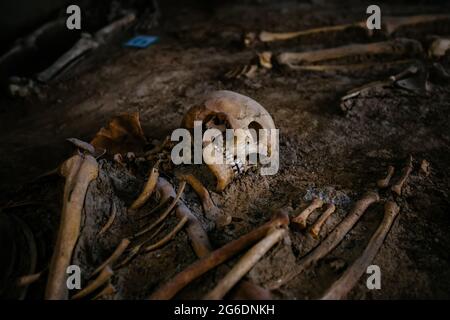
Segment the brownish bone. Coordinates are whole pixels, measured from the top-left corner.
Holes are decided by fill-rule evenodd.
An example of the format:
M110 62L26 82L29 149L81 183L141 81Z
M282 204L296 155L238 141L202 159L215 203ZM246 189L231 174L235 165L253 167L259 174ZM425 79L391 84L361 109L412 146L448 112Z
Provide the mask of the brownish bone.
M410 27L416 25L424 24L432 22L436 22L448 20L450 19L450 15L444 14L437 14L433 15L421 15L401 17L392 17L386 16L388 17L383 18L383 24L382 29L385 29L386 33L390 35L402 27Z
M151 171L150 175L141 193L138 197L133 203L130 207L131 210L136 210L142 207L150 197L154 190L159 176L158 163L151 169Z
M177 233L181 230L188 221L188 217L184 216L179 222L173 230L172 230L165 236L159 241L156 243L148 246L144 248L144 251L147 252L155 250L161 247L167 243L172 239L174 238Z
M73 300L80 299L90 294L99 288L104 284L112 277L114 273L110 267L106 266L100 273L97 278L96 278L89 284L87 286L72 297Z
M127 239L123 239L109 258L102 263L91 275L91 277L92 277L101 272L105 267L109 265L111 267L114 262L122 255L127 248L131 242Z
M227 298L233 300L271 300L273 299L271 291L256 284L250 281L242 280L233 288Z
M419 42L409 39L397 39L391 41L363 44L355 44L333 48L313 51L301 52L286 52L279 54L276 58L279 64L295 68L295 65L304 64L313 64L319 62L323 62L351 57L381 54L390 54L398 56L409 55L413 55L417 53L422 53L423 50Z
M323 300L339 300L344 299L356 284L359 279L365 272L377 254L385 239L395 219L399 212L399 208L397 204L391 200L385 203L384 218L375 232L372 236L367 246L361 255L344 273L337 281L332 284L332 285L321 298Z
M194 190L201 200L203 208L207 217L216 222L217 226L222 227L231 223L231 216L225 215L221 212L219 208L214 204L213 200L212 200L208 191L204 186L194 175L190 174L180 174L179 178L187 182Z
M216 287L205 296L204 299L211 300L217 300L222 299L242 278L267 252L287 234L286 229L274 229L269 231L267 235L250 249L227 274L224 278L220 280Z
M280 212L270 221L248 233L216 250L187 267L186 269L178 274L161 287L148 298L155 300L165 300L173 298L178 292L190 283L208 271L228 260L230 258L261 239L266 235L270 229L288 225L289 221L287 214Z
M315 35L320 33L324 33L344 31L350 28L355 27L365 28L366 26L364 22L359 22L361 23L337 25L335 26L322 27L292 32L285 32L281 33L262 31L258 37L261 42L267 42L282 41L300 37Z
M371 204L379 201L379 196L377 192L369 191L359 200L355 204L353 208L350 212L328 236L313 250L305 256L301 258L294 270L289 273L281 279L269 285L270 290L278 288L296 276L315 263L320 260L330 252L342 241L345 236L352 228Z
M98 236L100 236L107 231L111 227L115 220L117 213L116 207L114 203L112 203L112 211L110 216L105 224L101 229L98 234Z
M184 203L179 202L176 211L177 217L179 218L188 217L188 223L187 230L190 240L191 238L191 244L198 258L202 258L208 255L212 250L208 237L206 233L198 220ZM236 287L231 298L235 298L238 299L243 297L251 300L261 299L267 300L271 299L270 291L260 287L249 281L241 281ZM157 186L157 191L160 195L162 204L175 196L175 191L170 183L160 177Z
M402 170L402 174L398 181L391 187L391 190L397 194L399 197L402 193L402 190L403 186L407 180L413 168L412 160L412 156L409 156L409 157L408 161L406 165Z
M377 185L380 189L387 188L389 185L391 179L394 173L395 169L393 166L388 166L387 173L386 177L377 181Z
M310 234L315 238L317 239L318 238L323 225L328 219L335 210L336 208L334 204L329 204L327 208L321 215L315 223L310 230Z
M42 275L42 272L38 272L38 273L31 274L19 277L17 280L16 284L18 287L22 287L27 286L39 280Z
M55 247L51 260L48 279L45 294L45 299L67 299L68 293L67 291L66 280L67 275L66 270L70 263L73 250L79 237L81 220L85 197L88 187L91 181L97 178L98 174L98 164L95 158L89 155L75 155L63 163L61 169L61 173L66 179L64 190L64 194L62 214Z
M195 252L198 257L203 257L207 255L211 250L211 245L207 235L200 222L191 212L186 206L183 202L179 201L175 209L176 214L179 219L181 219L186 216L188 218L187 231L193 248ZM161 202L167 201L169 197L176 198L176 194L174 189L172 185L166 180L161 177L158 180L156 187L156 190L160 196Z
M291 221L297 224L298 224L300 229L305 229L307 225L307 220L310 215L317 209L322 207L323 206L323 202L321 199L318 198L314 199L310 205L306 208L298 215Z
M106 287L99 292L92 300L96 300L102 298L106 296L108 296L112 295L116 293L116 289L114 287L110 282Z
M172 211L179 201L184 190L186 183L185 181L182 181L179 186L178 191L175 197L171 203L161 215L154 223L147 227L142 230L133 236L133 238L139 237L140 236L152 230L158 225L164 221Z

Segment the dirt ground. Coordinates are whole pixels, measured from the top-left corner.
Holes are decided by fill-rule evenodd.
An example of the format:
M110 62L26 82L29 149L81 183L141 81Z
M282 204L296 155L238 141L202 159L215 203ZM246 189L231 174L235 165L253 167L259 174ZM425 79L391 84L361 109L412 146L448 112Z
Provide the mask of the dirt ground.
M280 170L275 176L263 176L253 173L244 174L221 193L212 192L213 199L223 212L232 216L233 222L223 230L209 229L209 236L213 246L217 248L267 221L275 209L285 207L297 210L307 205L315 195L336 203L338 213L331 216L318 241L306 233L290 227L289 238L272 249L247 275L250 280L264 287L293 270L298 260L317 245L341 220L365 191L376 189L376 181L385 175L388 164L396 167L395 179L409 154L414 157L414 169L401 197L394 198L402 209L373 263L380 267L382 274L382 290L368 290L363 276L348 298L355 299L450 299L450 227L449 204L450 180L450 86L443 82L433 82L425 95L390 88L372 90L355 100L352 110L346 113L339 108L339 98L348 90L373 80L383 79L399 71L402 67L387 68L381 65L354 71L312 72L276 68L259 73L252 79L223 80L222 75L231 68L248 63L255 55L256 50L295 51L324 48L356 42L373 41L358 34L320 41L301 42L293 40L249 49L240 45L243 32L264 30L287 31L359 21L366 18L365 6L351 2L331 4L320 1L289 3L250 2L244 5L230 4L208 8L186 8L169 12L163 25L154 32L161 37L160 42L144 50L132 50L115 43L96 53L95 63L86 62L74 77L43 87L41 96L19 100L3 97L0 101L0 196L1 204L37 201L43 205L2 209L2 213L20 216L30 227L38 240L38 271L48 264L57 227L63 181L51 176L33 183L35 177L54 168L70 155L73 149L64 139L74 137L87 141L114 116L122 112L139 112L142 126L152 148L179 126L184 113L210 91L222 89L230 90L252 97L268 110L280 132ZM107 160L101 160L101 175L90 187L86 202L82 231L73 260L89 273L110 255L121 239L139 230L142 225L126 214L126 208L139 192L144 180L146 166L135 175L121 169ZM381 203L371 207L338 247L325 259L271 293L278 299L317 299L361 252L384 215ZM117 271L112 280L118 292L114 299L142 299L197 259L184 230L174 240L159 250L138 256L128 266ZM409 5L381 3L382 15L403 15L450 12L450 8L429 4ZM217 268L196 281L180 293L179 298L201 298L224 274L224 268ZM108 233L99 238L95 235L110 215L111 203L119 203L117 221ZM206 224L199 201L189 187L183 198L190 208ZM29 287L27 298L42 298L45 278ZM420 172L420 162L425 159L430 163L431 172L428 176ZM400 35L414 37L426 44L425 35L419 31ZM390 191L380 191L381 199L394 199ZM443 67L450 68L447 55L442 61ZM169 225L173 227L177 220L172 216ZM318 215L317 211L310 219L311 224ZM143 210L151 210L152 201ZM234 259L226 263L232 267Z

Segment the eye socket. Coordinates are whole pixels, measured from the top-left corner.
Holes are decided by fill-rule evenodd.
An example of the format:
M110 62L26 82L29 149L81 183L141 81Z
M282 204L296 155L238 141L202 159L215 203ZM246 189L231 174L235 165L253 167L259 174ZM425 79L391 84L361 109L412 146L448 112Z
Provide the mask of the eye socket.
M259 130L264 128L258 123L259 122L253 121L248 125L248 127L250 130L250 132L255 142L256 141L258 144L259 140Z

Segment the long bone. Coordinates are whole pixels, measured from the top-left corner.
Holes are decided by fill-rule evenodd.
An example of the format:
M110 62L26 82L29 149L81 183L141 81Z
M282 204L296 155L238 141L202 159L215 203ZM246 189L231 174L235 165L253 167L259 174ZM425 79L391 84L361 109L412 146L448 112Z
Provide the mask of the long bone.
M322 207L323 203L322 199L317 198L313 200L311 204L292 220L294 223L298 224L301 229L305 229L307 224L307 220L310 215L317 209Z
M113 33L131 24L136 18L135 14L129 13L120 19L115 21L96 32L93 36L89 34L83 34L81 38L76 42L74 46L65 53L59 58L49 67L37 75L37 79L42 82L47 82L53 79L64 70L77 63L89 52L96 49L102 45L104 45Z
M391 190L397 194L399 197L402 193L402 190L403 186L406 182L410 174L413 169L412 158L412 156L409 156L408 161L406 165L402 170L402 174L398 181L391 187Z
M285 213L280 212L270 221L248 233L203 257L202 259L198 260L189 266L183 271L170 280L151 295L149 299L160 300L165 300L173 298L178 292L190 283L205 273L226 261L230 258L261 239L266 235L269 230L288 225L289 219Z
M355 23L313 28L304 30L289 32L275 32L261 31L257 36L253 33L248 33L244 40L245 45L250 46L256 40L263 42L268 42L283 41L298 38L314 36L319 34L323 34L337 32L344 32L352 28L358 28L364 31L370 36L373 33L367 27L365 21ZM406 27L410 27L417 25L443 21L450 19L450 15L442 14L433 15L421 15L401 17L389 16L383 17L382 22L382 32L389 36L396 32L399 28Z
M269 285L270 290L278 288L302 272L306 269L320 260L335 248L344 238L346 234L350 231L370 205L380 200L378 193L369 190L360 200L358 200L350 212L330 234L314 249L300 260L293 271L289 273L282 278Z
M261 31L257 36L259 41L264 42L284 41L287 40L302 37L316 35L322 33L339 32L348 30L350 28L360 28L363 30L368 30L365 27L365 23L361 22L360 23L339 25L323 27L309 29L305 30L290 32L275 32ZM251 44L250 39L246 39L246 43Z
M371 238L367 246L359 258L353 262L353 263L336 282L334 282L321 298L323 300L337 300L344 299L356 284L361 276L364 274L367 268L375 257L383 243L386 236L399 212L399 207L394 201L389 201L385 204L383 220Z
M68 294L67 290L66 281L67 274L65 269L69 266L71 259L73 250L79 237L81 220L85 197L90 182L97 178L98 174L98 164L95 158L90 155L82 155L76 154L64 162L61 168L61 173L66 179L64 190L63 206L60 225L58 232L55 248L51 260L48 279L45 294L45 299L66 299Z
M323 225L328 219L335 210L336 208L334 204L330 204L327 208L321 215L311 228L310 233L314 238L318 238Z
M299 65L306 65L354 57L363 57L369 55L393 55L397 57L412 56L423 55L423 50L421 44L417 41L409 39L395 39L397 40L365 44L355 44L327 49L303 52L286 52L279 54L276 58L278 63L295 69Z
M224 278L220 280L216 287L205 296L204 299L211 300L215 300L222 299L236 283L238 283L247 272L277 243L287 234L286 229L274 229L269 231L267 235L249 250L227 274Z

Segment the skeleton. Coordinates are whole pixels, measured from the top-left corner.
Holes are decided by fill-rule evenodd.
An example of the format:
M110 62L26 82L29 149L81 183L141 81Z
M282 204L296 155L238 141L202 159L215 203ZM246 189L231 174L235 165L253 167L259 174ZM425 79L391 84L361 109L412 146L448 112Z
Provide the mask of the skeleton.
M399 208L397 204L391 200L385 203L384 218L375 232L372 236L366 248L359 258L353 262L353 263L336 282L335 281L332 285L321 298L323 300L337 300L344 299L354 286L362 275L366 272L367 268L375 257L381 246L394 221L399 212Z
M65 70L79 62L86 54L93 50L94 50L103 45L111 38L111 36L120 30L130 25L136 18L135 13L130 13L115 21L96 32L93 36L89 34L84 33L73 47L59 58L49 67L37 75L38 80L45 83L55 78Z

